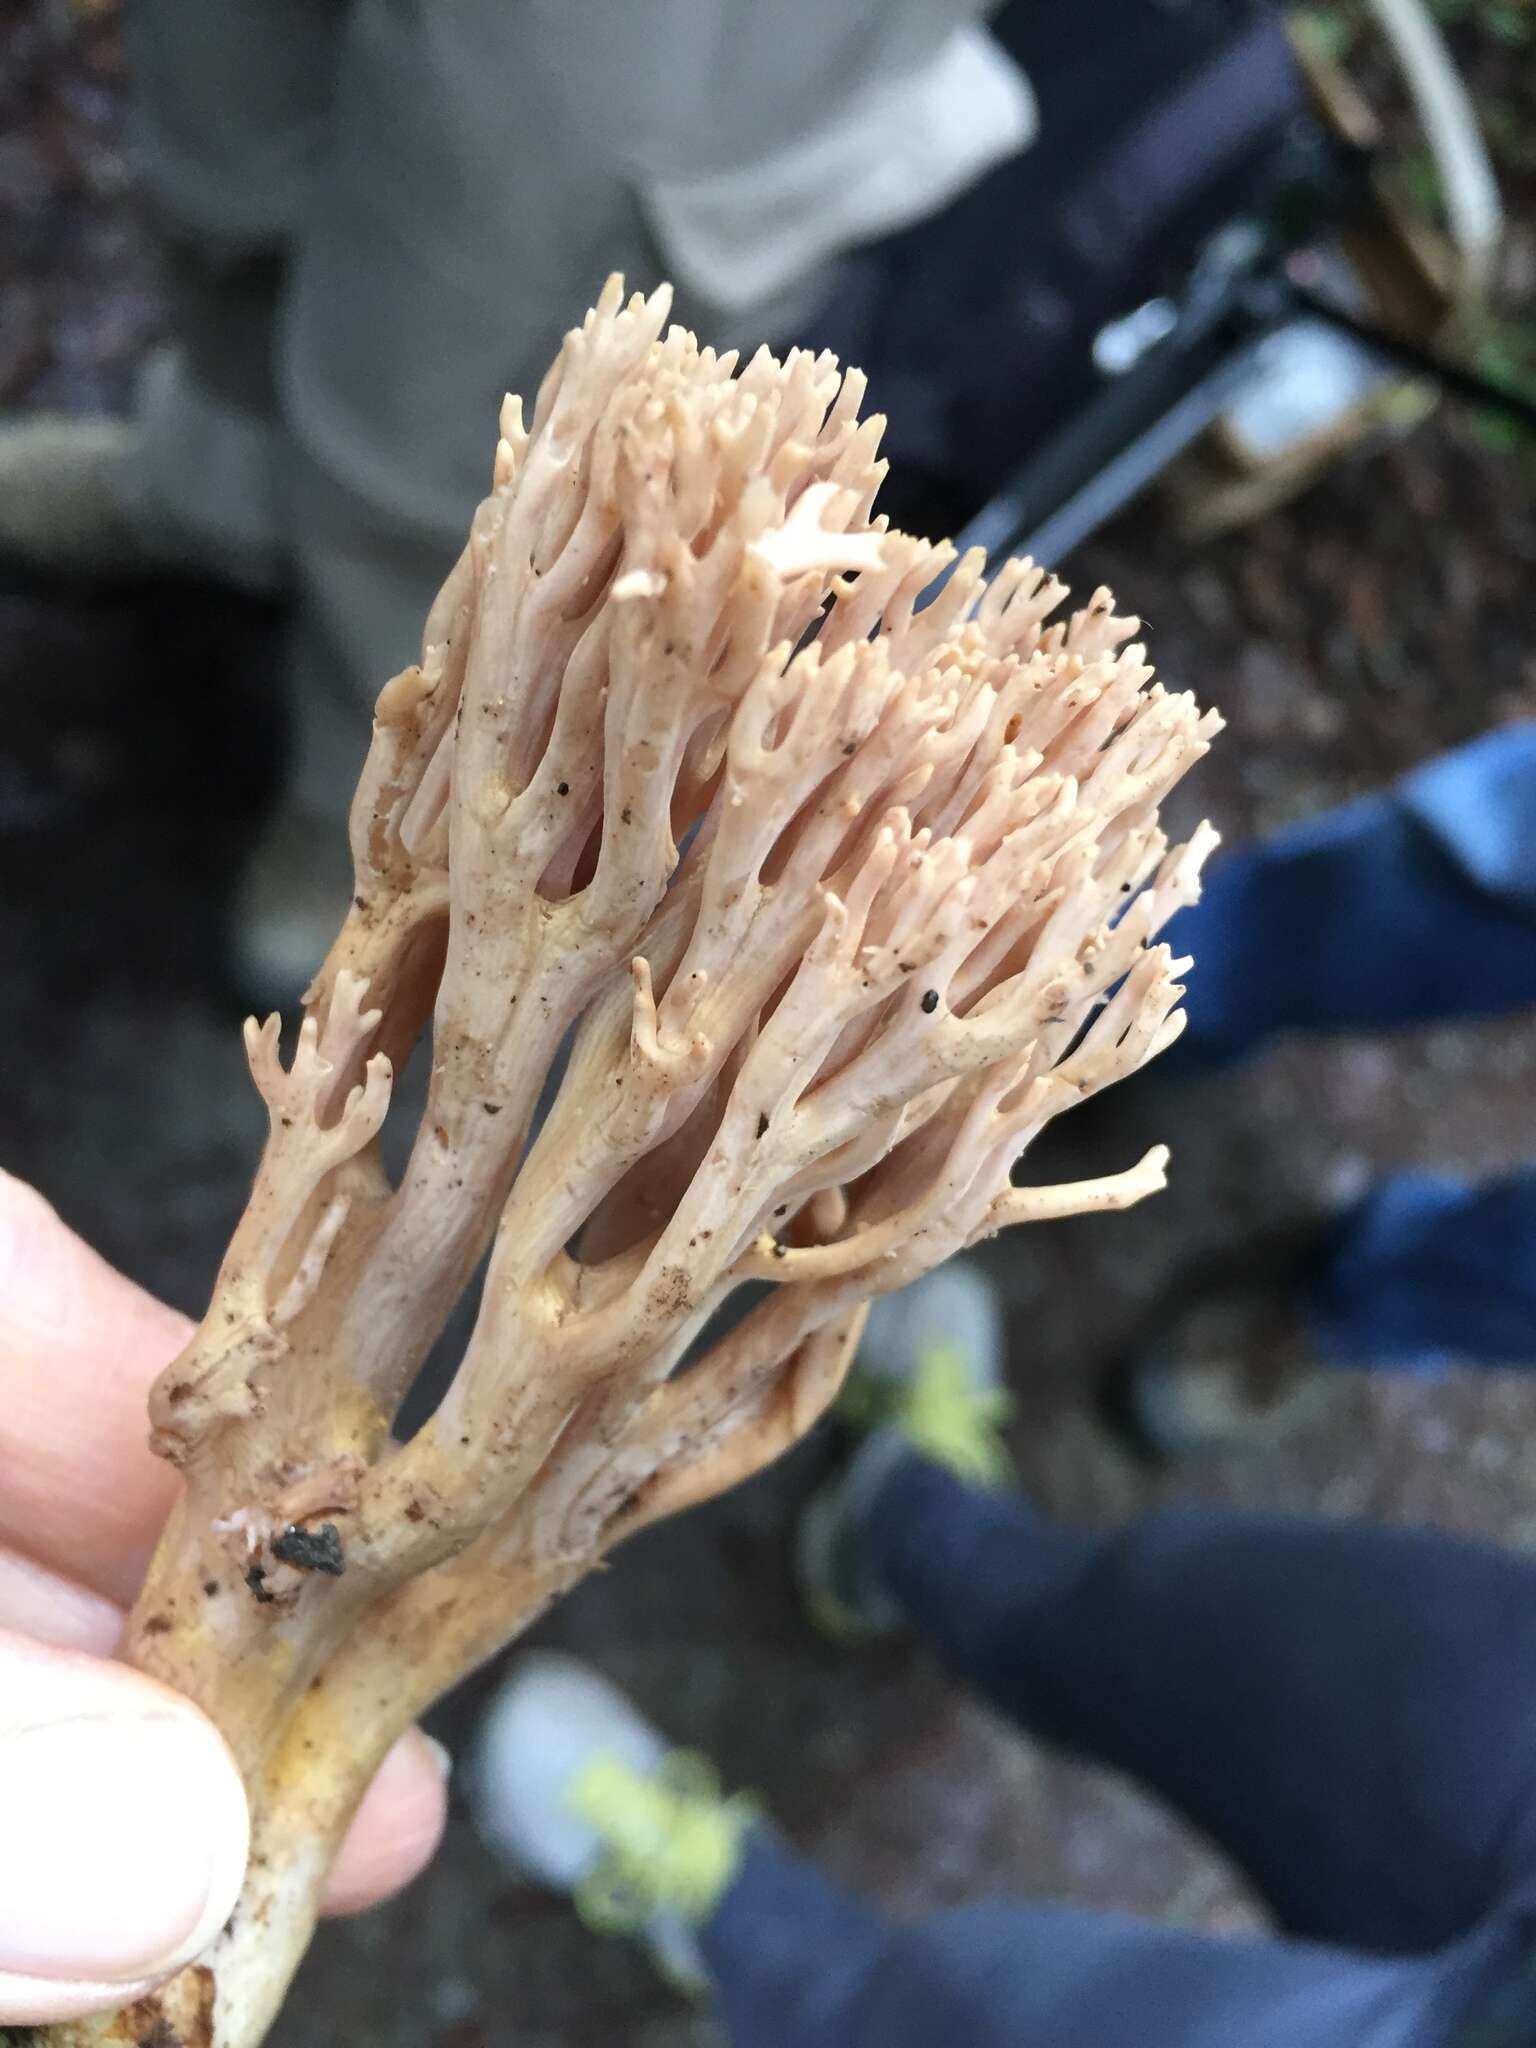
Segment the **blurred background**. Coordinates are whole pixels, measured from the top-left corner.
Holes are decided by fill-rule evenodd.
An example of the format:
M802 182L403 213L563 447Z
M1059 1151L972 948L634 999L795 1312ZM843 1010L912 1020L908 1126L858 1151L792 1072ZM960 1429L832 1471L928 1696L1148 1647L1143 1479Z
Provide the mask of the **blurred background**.
M996 14L939 6L943 64L918 80L961 141L770 262L751 209L802 203L772 135L737 166L706 136L688 176L690 94L733 84L677 83L669 146L641 173L632 262L681 270L688 316L729 339L771 298L775 339L826 343L870 370L873 404L891 413L892 513L906 524L1040 550L1082 595L1102 580L1142 618L1162 676L1220 706L1230 731L1177 797L1176 830L1208 813L1232 847L1369 790L1486 730L1536 715L1536 444L1520 417L1536 395L1536 10L1524 0L1435 0L1431 9L1492 161L1498 200L1456 151L1455 122L1362 3L1332 0L1297 14L1239 0L1020 0ZM305 738L282 693L305 579L39 562L20 543L0 550L0 1155L133 1277L196 1313L243 1199L263 1126L236 1029L254 980L244 930L249 853L286 805ZM1536 1017L1288 1043L1223 1076L1139 1078L1030 1154L1031 1179L1110 1169L1164 1139L1175 1154L1170 1192L1125 1217L1040 1226L989 1251L1012 1315L1016 1450L1031 1490L1065 1519L1108 1522L1172 1493L1439 1526L1536 1544L1536 1385L1527 1374L1354 1375L1276 1439L1164 1475L1132 1456L1103 1424L1095 1390L1177 1273L1241 1269L1268 1237L1404 1165L1494 1174L1536 1157ZM1028 1748L901 1647L850 1656L808 1630L791 1580L785 1534L825 1455L816 1441L742 1493L642 1538L538 1630L597 1661L679 1740L715 1755L836 1876L905 1911L1003 1889L1227 1925L1250 1912L1229 1872L1124 1785ZM132 415L144 365L183 315L183 258L147 190L130 7L0 0L0 404L6 417ZM433 1874L388 1908L322 1933L274 2038L282 2044L703 2047L716 2033L630 1953L495 1871L460 1811ZM519 357L461 398L481 470L499 388L532 377L600 284L613 238L572 231L560 267L514 278ZM891 55L867 6L816 57L816 144L853 132L879 160L879 108L852 89ZM630 9L628 62L681 78L673 7ZM441 1708L436 1732L462 1747L487 1680ZM231 33L281 34L284 8L231 7ZM790 61L779 127L794 142L799 108Z

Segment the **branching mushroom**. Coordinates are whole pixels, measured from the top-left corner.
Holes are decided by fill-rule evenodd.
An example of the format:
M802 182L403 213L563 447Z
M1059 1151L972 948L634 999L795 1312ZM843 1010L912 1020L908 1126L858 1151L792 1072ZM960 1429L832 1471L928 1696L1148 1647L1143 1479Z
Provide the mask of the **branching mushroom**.
M616 279L561 350L525 431L516 400L504 406L492 487L427 622L421 660L385 686L351 819L356 891L285 1067L275 1018L246 1035L271 1132L204 1321L153 1393L154 1445L186 1479L126 1641L132 1659L199 1701L225 1731L250 1787L256 1846L242 1903L207 1958L129 2014L54 2030L60 2041L258 2042L310 1937L321 1879L358 1798L391 1742L425 1705L515 1634L624 1536L746 1477L799 1437L829 1405L849 1362L866 1302L1009 1223L1131 1204L1163 1184L1161 1147L1122 1174L1065 1187L1014 1188L1013 1164L1046 1121L1145 1063L1178 1035L1182 968L1153 936L1195 894L1211 831L1170 852L1157 808L1219 724L1158 684L1106 592L1055 624L1063 587L1025 560L997 573L873 518L880 421L858 419L863 380L823 355L720 357L666 323L667 291L624 302ZM391 1426L435 1336L489 1253L473 1337L434 1417L405 1444ZM431 1077L403 1176L387 1177L379 1143L401 1062L430 1033ZM714 1311L748 1280L762 1299L711 1344ZM536 1107L565 1049L563 1078L531 1143Z

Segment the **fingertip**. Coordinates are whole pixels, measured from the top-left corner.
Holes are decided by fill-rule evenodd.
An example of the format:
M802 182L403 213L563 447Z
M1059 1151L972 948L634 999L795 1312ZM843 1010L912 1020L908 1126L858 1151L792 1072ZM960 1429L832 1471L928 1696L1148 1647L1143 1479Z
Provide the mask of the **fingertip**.
M169 1975L204 1949L231 1912L244 1874L249 1835L246 1795L234 1762L216 1729L188 1700L126 1667L0 1634L0 1806L6 1850L0 1861L0 2020L27 2023L72 2017L122 2002L146 1982Z
M30 1227L58 1225L57 1213L47 1199L36 1187L0 1166L0 1272L12 1263L20 1234Z
M122 1604L132 1597L179 1484L170 1467L149 1453L144 1403L151 1381L185 1341L189 1323L115 1270L79 1238L35 1190L9 1176L0 1191L0 1474L0 1541Z
M439 1845L446 1821L448 1760L442 1746L414 1729L391 1749L363 1800L327 1881L322 1910L330 1917L362 1911L403 1888L425 1869Z

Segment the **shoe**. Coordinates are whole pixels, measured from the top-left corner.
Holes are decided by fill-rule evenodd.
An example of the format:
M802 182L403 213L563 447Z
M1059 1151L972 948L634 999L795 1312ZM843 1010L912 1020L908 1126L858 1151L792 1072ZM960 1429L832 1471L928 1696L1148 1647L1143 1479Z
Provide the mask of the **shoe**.
M1257 1255L1240 1270L1181 1282L1141 1343L1112 1367L1100 1388L1099 1411L1111 1431L1144 1462L1171 1463L1225 1456L1279 1440L1317 1413L1338 1383L1337 1376L1320 1367L1301 1309L1305 1254L1317 1241L1316 1228L1277 1251Z
M998 1294L976 1265L959 1260L946 1265L904 1291L877 1300L871 1311L852 1377L837 1412L857 1439L848 1463L811 1500L801 1517L797 1539L797 1562L803 1598L815 1625L837 1640L859 1640L896 1632L906 1618L867 1558L862 1536L865 1515L893 1466L914 1449L974 1487L1007 1488L1017 1476L1002 1431L1014 1405L1005 1385L1005 1322Z
M0 425L0 552L32 570L71 577L122 578L167 567L166 558L155 550L132 515L123 488L136 444L136 428L123 419L40 412Z
M241 996L262 1012L296 1005L324 959L345 916L354 880L344 816L320 817L290 801L271 816L252 849L237 885L230 942L232 973Z
M706 1758L672 1749L617 1689L577 1659L540 1651L523 1656L484 1718L469 1780L477 1826L489 1849L504 1865L552 1890L569 1893L582 1917L596 1932L634 1935L646 1944L663 1976L694 1995L709 1986L697 1936L736 1876L757 1809L744 1797L725 1798Z

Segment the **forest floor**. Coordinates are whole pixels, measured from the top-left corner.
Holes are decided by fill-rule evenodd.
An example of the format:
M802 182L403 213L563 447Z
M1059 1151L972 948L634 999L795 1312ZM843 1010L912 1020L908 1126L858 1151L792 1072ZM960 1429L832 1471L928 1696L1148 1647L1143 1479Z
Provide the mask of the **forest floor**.
M244 1197L262 1123L239 1047L238 1014L210 964L236 849L268 790L276 745L260 696L276 624L261 607L182 589L162 606L107 592L85 599L6 585L0 606L0 1155L133 1276L195 1312ZM1445 1527L1536 1546L1536 1380L1462 1370L1436 1382L1350 1378L1309 1425L1267 1450L1156 1480L1121 1456L1097 1426L1087 1394L1170 1273L1196 1260L1236 1259L1267 1225L1336 1200L1380 1170L1416 1162L1489 1173L1536 1153L1536 1019L1281 1047L1239 1074L1184 1084L1148 1078L1040 1152L1039 1177L1127 1162L1158 1137L1175 1149L1171 1191L1125 1218L1078 1220L1018 1234L988 1254L1011 1307L1018 1454L1033 1497L1070 1520L1104 1524L1173 1494ZM537 1639L591 1655L677 1739L715 1756L728 1783L753 1786L794 1842L836 1876L903 1913L996 1892L1123 1906L1210 1926L1246 1921L1253 1907L1208 1849L1123 1782L1047 1755L948 1687L920 1649L848 1653L809 1632L787 1563L793 1516L827 1454L815 1441L754 1486L639 1541L542 1624ZM1536 514L1529 468L1448 407L1399 440L1357 450L1294 504L1191 554L1151 504L1129 514L1067 567L1079 589L1104 579L1146 619L1160 671L1221 705L1230 728L1180 804L1214 816L1229 845L1364 790L1499 721L1536 715ZM574 2048L596 2040L646 2048L713 2042L713 2022L679 2002L630 1949L586 1934L565 1906L510 1883L481 1850L461 1802L435 1869L394 1905L322 1933L274 2039L282 2047ZM164 305L124 138L124 74L110 24L60 39L38 7L0 0L0 404L120 409ZM1536 277L1531 163L1513 163L1512 287ZM1513 95L1530 55L1494 32L1473 50L1482 90ZM434 1724L461 1751L491 1675L444 1705Z

